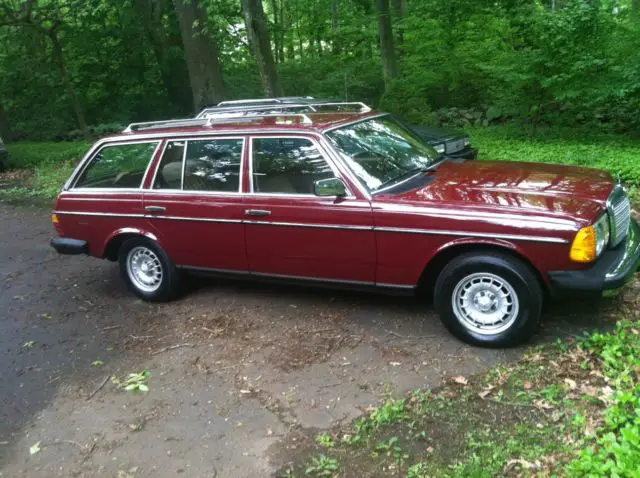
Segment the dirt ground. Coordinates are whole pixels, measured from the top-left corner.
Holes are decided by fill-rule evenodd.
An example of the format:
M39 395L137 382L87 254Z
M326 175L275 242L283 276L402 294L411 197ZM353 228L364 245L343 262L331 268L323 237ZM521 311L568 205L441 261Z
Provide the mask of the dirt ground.
M125 289L114 263L78 256L59 257L47 244L53 233L45 208L0 205L0 477L164 477L180 475L192 477L269 477L288 460L282 444L299 429L324 429L359 416L363 409L389 395L398 395L412 389L436 387L448 376L473 374L519 357L525 349L503 350L479 349L462 344L447 333L429 306L417 299L244 282L194 280L191 293L171 304L149 304L138 300ZM548 306L539 342L607 325L616 314L617 300L566 301ZM110 380L147 369L151 374L148 393L136 394L125 392ZM29 448L39 442L39 451L32 455Z

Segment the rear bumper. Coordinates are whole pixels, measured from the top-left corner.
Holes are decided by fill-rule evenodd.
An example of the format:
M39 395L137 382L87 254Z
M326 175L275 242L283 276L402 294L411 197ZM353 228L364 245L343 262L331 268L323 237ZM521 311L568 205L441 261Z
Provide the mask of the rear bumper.
M78 254L88 254L89 249L87 241L69 238L60 237L56 237L51 240L50 244L58 253L63 254L77 255Z
M640 266L640 228L636 221L632 219L628 235L624 242L614 249L606 251L591 269L576 271L553 271L548 273L554 294L561 295L568 292L591 292L619 288L634 276Z

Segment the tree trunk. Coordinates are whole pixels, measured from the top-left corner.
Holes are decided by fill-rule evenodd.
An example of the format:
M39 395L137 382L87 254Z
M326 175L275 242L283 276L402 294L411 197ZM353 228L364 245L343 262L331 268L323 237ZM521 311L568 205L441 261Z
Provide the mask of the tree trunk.
M394 9L394 13L397 19L401 21L405 18L406 14L406 0L393 0ZM397 41L398 53L400 56L403 54L404 36L404 30L402 25L397 30Z
M223 79L218 47L216 41L202 31L202 27L207 21L207 15L203 8L199 5L198 0L174 0L174 5L178 16L187 64L195 112L199 111L204 105L216 104L226 98L227 94L226 87Z
M339 26L339 0L333 0L332 3L332 50L334 54L339 53L340 49L339 43L337 39L337 33Z
M136 10L140 18L146 35L152 48L160 71L160 75L170 101L182 111L190 109L191 98L189 96L187 84L188 72L186 62L181 58L173 58L168 54L169 40L166 35L162 23L166 8L165 2L158 2L154 0L135 0Z
M65 58L61 43L56 29L50 29L46 31L52 45L52 52L54 60L57 64L63 84L69 96L79 129L83 132L84 139L89 139L89 133L83 109L67 70Z
M389 0L376 0L376 5L379 27L380 47L383 66L383 71L385 86L385 90L388 90L393 79L397 75L396 54L394 47L394 41L389 10Z
M262 5L261 0L242 0L245 22L248 36L252 50L258 66L263 86L266 96L271 97L281 96L281 93L278 76L272 52L266 18Z
M273 11L274 25L272 34L273 36L273 49L274 59L276 63L280 63L282 61L279 56L279 50L280 52L279 43L279 31L281 27L279 19L278 3L277 0L271 0L271 6Z
M0 104L0 137L2 137L4 141L9 142L12 138L12 132L10 123L8 119L2 106Z

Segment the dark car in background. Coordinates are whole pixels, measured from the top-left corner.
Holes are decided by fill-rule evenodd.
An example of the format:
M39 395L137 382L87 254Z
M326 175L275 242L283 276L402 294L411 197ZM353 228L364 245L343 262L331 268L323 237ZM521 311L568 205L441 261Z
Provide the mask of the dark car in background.
M8 152L4 145L2 138L0 136L0 172L1 172L5 171L7 167L8 157Z
M290 96L273 98L224 101L218 104L204 107L195 118L202 119L214 114L218 116L227 112L230 118L236 118L243 114L270 114L287 113L291 114L308 113L348 112L365 113L371 111L370 107L359 101L349 102L333 99L321 99L310 96ZM412 130L431 145L437 152L449 157L459 159L475 159L478 151L470 145L469 135L462 131L423 125L412 125L401 119L396 117L396 119Z

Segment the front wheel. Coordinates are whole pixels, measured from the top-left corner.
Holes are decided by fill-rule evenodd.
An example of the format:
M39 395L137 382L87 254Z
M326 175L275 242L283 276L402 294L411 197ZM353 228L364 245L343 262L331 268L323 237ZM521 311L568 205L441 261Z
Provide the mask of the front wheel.
M529 339L538 329L543 299L542 289L537 278L530 268L520 260L509 255L491 252L464 254L451 261L441 272L435 285L435 306L445 327L458 338L470 344L497 347L508 347L517 345Z
M119 249L119 264L121 273L130 290L143 300L159 302L168 301L176 297L180 290L180 273L164 250L156 242L140 237L128 239Z

